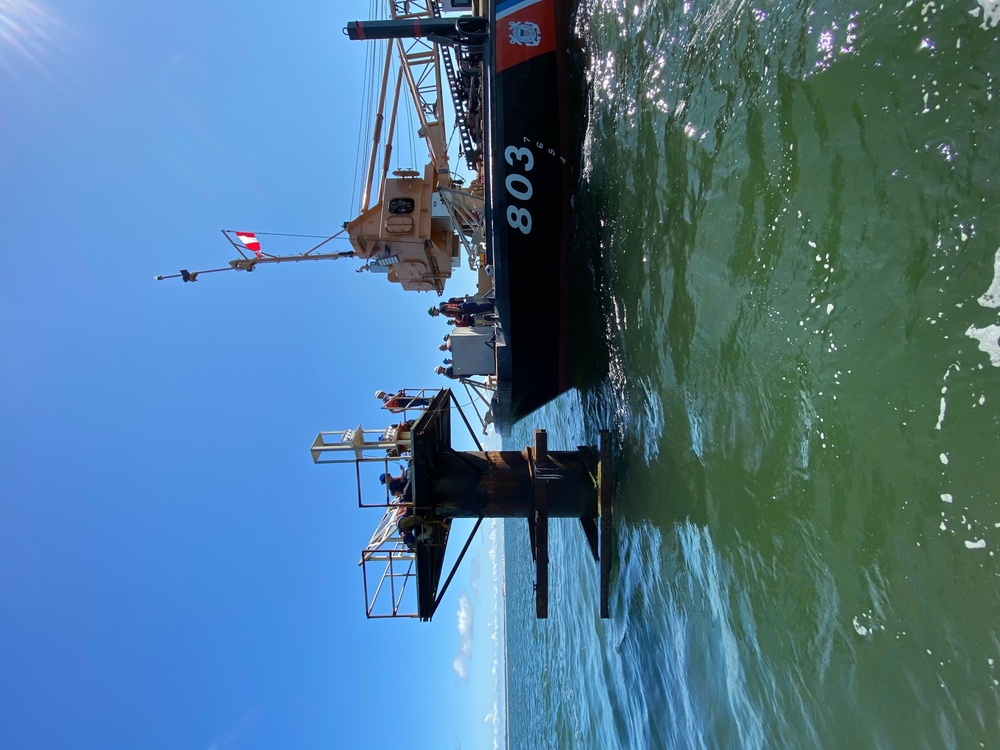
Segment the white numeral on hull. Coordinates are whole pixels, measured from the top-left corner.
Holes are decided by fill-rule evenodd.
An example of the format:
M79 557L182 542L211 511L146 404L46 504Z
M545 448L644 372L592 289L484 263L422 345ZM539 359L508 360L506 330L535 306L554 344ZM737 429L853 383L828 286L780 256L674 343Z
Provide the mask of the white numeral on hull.
M505 178L505 188L512 198L522 201L530 200L533 194L533 187L530 181L524 174L512 173ZM532 219L530 212L525 208L512 205L507 208L506 214L509 225L525 234L531 233ZM532 152L527 148L517 148L510 145L504 152L505 159L508 165L515 166L515 160L523 163L524 172L530 172L534 165L534 158Z

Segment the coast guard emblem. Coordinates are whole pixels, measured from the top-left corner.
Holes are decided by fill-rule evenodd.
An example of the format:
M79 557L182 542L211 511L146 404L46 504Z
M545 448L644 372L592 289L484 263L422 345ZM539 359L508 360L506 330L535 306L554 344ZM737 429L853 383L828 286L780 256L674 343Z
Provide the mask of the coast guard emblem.
M541 40L541 35L539 26L533 22L510 21L509 25L510 31L510 36L509 40L511 44L533 47L538 46Z

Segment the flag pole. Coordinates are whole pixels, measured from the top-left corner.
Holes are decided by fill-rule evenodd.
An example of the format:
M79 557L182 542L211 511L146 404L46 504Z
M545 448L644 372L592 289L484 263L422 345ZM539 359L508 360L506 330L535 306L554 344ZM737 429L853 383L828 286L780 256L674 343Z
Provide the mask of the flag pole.
M232 270L252 272L257 265L290 262L330 260L356 257L356 253L352 251L339 252L311 255L306 254L293 256L267 256L260 258L240 258L229 261L229 267L192 272L183 270L176 274L154 276L155 280L159 281L176 278L181 278L186 282L195 282L198 275Z
M250 257L245 254L243 248L231 238L230 233L240 235L234 230L228 230L224 229L220 231L241 257L230 261L228 267L191 272L185 269L176 274L155 276L154 280L161 281L166 279L181 278L185 282L196 282L198 275L232 270L252 272L258 264L307 261L330 260L356 257L356 252L351 251L311 254L327 243L343 234L346 229L324 239L303 254L288 256L277 256L259 252L259 243L253 250L256 257ZM249 238L255 239L256 233L248 234ZM287 235L291 236L306 237L311 235Z

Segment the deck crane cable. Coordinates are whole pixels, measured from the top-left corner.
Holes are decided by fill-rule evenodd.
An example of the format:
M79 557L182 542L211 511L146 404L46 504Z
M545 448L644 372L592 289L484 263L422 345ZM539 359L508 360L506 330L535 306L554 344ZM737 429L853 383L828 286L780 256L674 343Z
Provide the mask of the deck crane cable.
M358 114L359 119L357 128L358 138L356 146L355 173L352 188L351 202L349 211L349 215L353 215L354 208L357 204L363 146L367 121L366 104L368 96L367 90L370 80L366 72L362 75L363 87ZM366 53L365 72L368 67L368 58L371 54L371 46L367 46Z
M354 177L352 184L352 189L350 207L348 215L352 215L353 207L357 205L357 193L359 186L359 174L361 159L361 152L363 140L363 133L365 120L364 103L366 96L363 92L362 99L362 106L359 110L359 119L357 131L358 135L356 146ZM368 51L366 48L366 55Z
M416 107L420 107L419 102L413 101L413 107L405 107L407 118L407 132L409 136L409 147L410 163L414 169L419 162L417 158L416 143L415 139L416 135L416 129L413 124L413 115ZM412 92L409 97L412 99Z
M367 189L364 182L367 178L367 167L368 155L375 136L374 131L375 126L374 115L377 108L377 100L379 95L378 86L378 67L379 53L382 48L383 44L379 43L371 46L371 53L368 59L368 68L366 74L367 89L365 98L364 125L364 133L362 142L359 148L360 172L360 186L362 193Z
M392 136L389 146L389 154L392 160L396 160L396 167L398 170L399 151L400 153L399 142L400 140L399 129L391 125L390 129ZM400 65L397 61L394 55L390 73L390 79L395 80L400 74ZM388 170L388 166L383 158L383 170ZM396 105L394 100L393 105L393 111L396 111ZM383 175L387 173L383 171Z
M355 171L351 201L351 216L356 209L358 197L358 191L361 186L361 172L367 160L368 150L365 146L373 141L373 114L378 94L374 83L377 78L377 70L380 53L385 47L381 44L366 45L366 57L364 81L364 87L361 99L360 117L358 141L356 150Z

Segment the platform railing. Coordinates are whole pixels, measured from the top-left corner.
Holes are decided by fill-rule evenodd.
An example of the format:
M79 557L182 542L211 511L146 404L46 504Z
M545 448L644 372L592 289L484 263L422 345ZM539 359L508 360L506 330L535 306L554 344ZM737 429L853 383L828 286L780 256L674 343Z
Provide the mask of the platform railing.
M392 548L382 548L362 551L361 565L363 574L366 603L366 617L370 619L380 619L404 617L411 618L418 618L415 585L417 574L415 570L416 555L405 547L400 541ZM372 577L378 581L372 590L369 586L369 565L376 570ZM412 609L408 606L412 601Z

